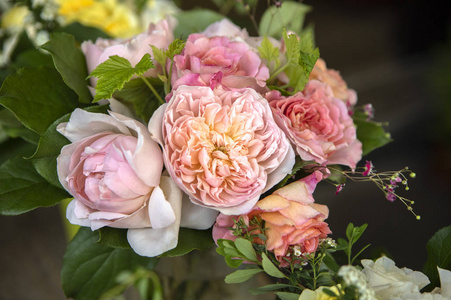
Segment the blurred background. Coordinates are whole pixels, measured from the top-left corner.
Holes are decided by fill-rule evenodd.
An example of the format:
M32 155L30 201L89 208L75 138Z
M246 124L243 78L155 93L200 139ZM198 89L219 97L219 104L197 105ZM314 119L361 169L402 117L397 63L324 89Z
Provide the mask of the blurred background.
M329 222L334 238L344 237L347 224L351 222L358 226L368 222L368 228L357 246L372 245L363 255L368 256L384 247L384 252L393 257L398 266L421 270L427 258L426 243L438 229L451 224L451 154L451 43L449 38L451 26L449 9L436 1L386 0L312 0L303 2L314 7L307 17L306 24L314 24L317 46L328 67L339 70L349 87L357 91L359 104L371 103L375 109L375 121L388 122L387 130L395 141L363 158L372 161L377 171L395 171L407 166L417 174L416 178L409 180L410 191L400 194L415 201L414 211L422 217L419 222L401 202L390 203L374 184L349 182L341 193L335 197L335 187L325 184L319 186L315 196L316 201L328 205L330 210ZM59 278L66 242L59 207L37 209L24 215L11 217L0 216L0 299L64 299ZM206 1L198 1L194 4L186 1L180 4L184 10L199 5L216 9L214 5ZM244 23L248 21L243 19L237 22Z

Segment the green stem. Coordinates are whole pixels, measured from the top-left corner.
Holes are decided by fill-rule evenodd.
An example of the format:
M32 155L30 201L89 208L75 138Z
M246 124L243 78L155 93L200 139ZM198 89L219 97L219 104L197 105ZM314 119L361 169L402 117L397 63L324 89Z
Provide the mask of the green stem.
M287 68L289 65L289 63L288 63L284 65L275 71L270 77L267 81L267 82L271 82L274 78Z
M139 76L149 88L152 92L157 98L160 103L161 104L162 104L166 103L157 92L153 86L151 84L145 77L141 75L142 76Z
M171 80L173 65L174 61L172 58L169 71L166 77L167 77L167 80L164 85L165 93L168 94L170 93L171 89Z

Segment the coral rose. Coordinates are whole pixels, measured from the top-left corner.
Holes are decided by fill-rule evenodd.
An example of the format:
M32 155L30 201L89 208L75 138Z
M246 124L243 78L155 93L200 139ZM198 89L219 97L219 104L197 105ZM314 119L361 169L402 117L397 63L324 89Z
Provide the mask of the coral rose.
M182 85L199 86L208 86L212 88L220 84L229 88L233 88L237 89L251 87L257 90L262 90L266 85L266 81L269 77L269 72L266 66L262 62L258 54L251 50L249 46L245 43L240 41L233 41L225 36L217 36L211 37L201 34L191 34L188 38L182 54L174 56L174 63L171 81L174 90Z
M355 91L348 88L346 83L343 79L338 71L332 69L328 69L324 60L319 58L316 62L314 67L311 72L309 76L310 80L317 80L324 83L328 84L331 88L333 92L334 96L340 99L349 106L354 106L357 102L357 95Z
M285 135L275 123L269 106L266 100L251 88L240 91L227 91L219 87L213 90L208 87L181 86L174 93L169 103L162 106L156 111L149 123L149 129L160 142L164 150L165 165L172 178L190 197L193 203L218 210L226 214L240 214L249 211L259 198L261 193L267 190L290 173L294 162L294 153Z
M213 237L215 240L222 239L234 240L236 238L229 229L234 227L234 221L242 217L244 222L249 225L249 221L256 217L264 221L265 235L267 236L266 245L267 249L273 252L278 260L284 265L286 262L281 258L286 257L290 250L290 248L299 247L302 253L311 253L316 251L320 239L328 236L331 232L328 226L324 221L328 216L328 210L327 206L314 203L314 200L312 195L318 182L322 179L322 175L319 171L315 171L314 173L302 179L277 190L272 194L257 202L251 212L240 216L226 216L222 214L219 215L213 228Z
M287 135L290 140L295 147L297 152L303 160L312 160L321 164L339 164L348 166L354 169L357 163L361 159L362 153L362 143L356 139L356 128L351 117L349 115L345 104L339 99L333 96L331 89L327 85L315 80L311 80L306 86L304 91L286 98L275 92L268 93L267 96L274 113L274 117L277 123Z
M173 248L177 245L179 227L181 222L182 198L183 194L169 176L161 176L163 165L163 159L161 150L144 125L134 120L119 114L110 112L110 115L91 113L77 108L72 114L68 123L63 123L58 126L58 131L69 139L72 143L63 147L57 159L57 167L59 179L64 188L74 197L67 210L67 217L71 223L83 226L89 226L93 230L106 226L118 228L128 228L128 241L136 253L146 256L155 256ZM191 227L210 227L214 219L207 224L187 224Z
M90 40L82 43L81 48L86 58L87 67L89 74L93 70L100 64L107 60L110 56L115 55L125 58L130 61L132 66L136 65L146 53L150 53L152 56L152 50L151 45L161 49L167 49L174 39L173 30L176 24L175 19L169 18L160 21L155 24L151 23L146 33L139 34L130 39L106 39L98 38L94 44ZM145 76L150 77L157 77L158 74L162 73L161 67L155 60L154 63L157 67L157 69L151 69L145 73ZM96 78L91 78L91 85L96 86Z

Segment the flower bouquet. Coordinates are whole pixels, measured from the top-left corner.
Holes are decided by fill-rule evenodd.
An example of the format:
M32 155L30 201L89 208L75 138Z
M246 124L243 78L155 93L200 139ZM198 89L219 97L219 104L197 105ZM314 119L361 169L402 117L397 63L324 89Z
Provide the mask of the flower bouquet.
M373 182L389 202L401 202L415 218L420 219L411 206L415 203L401 195L398 190L409 190L408 181L416 175L407 167L397 171L377 172L371 162L361 158L392 140L381 123L375 121L372 105L358 103L356 92L349 88L338 72L327 67L315 44L312 26L302 26L309 6L291 1L269 2L258 23L256 16L258 1L216 1L222 7L249 16L256 35L252 35L220 14L206 10L181 11L172 5L171 15L143 27L156 8L148 2L138 1L131 6L117 1L31 1L28 5L11 7L29 21L19 23L22 28L4 30L2 85L0 92L2 141L19 136L24 141L4 159L0 169L0 212L5 215L18 215L37 208L67 203L66 216L77 232L68 245L61 274L63 290L67 297L78 299L108 299L118 296L130 286L136 286L142 299L183 298L166 286L158 269L159 259L174 259L215 248L219 258L223 257L229 267L238 269L225 277L226 284L238 284L260 275L264 276L266 284L250 289L252 294L272 294L281 299L446 299L451 297L450 250L451 226L440 230L430 241L429 258L424 273L396 267L394 261L380 253L376 260L364 259L366 247L356 249L355 245L368 225L348 225L345 238L332 239L327 219L330 212L326 204L316 201L315 190L318 184L331 184L338 195L348 181ZM201 290L193 299L202 299Z

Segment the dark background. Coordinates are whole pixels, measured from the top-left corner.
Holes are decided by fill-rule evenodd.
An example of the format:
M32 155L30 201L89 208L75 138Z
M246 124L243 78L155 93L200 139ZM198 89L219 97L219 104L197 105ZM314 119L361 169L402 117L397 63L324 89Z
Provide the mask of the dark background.
M363 158L372 161L378 171L397 170L407 166L416 172L416 178L409 181L410 191L402 195L415 201L414 209L422 218L418 222L400 201L392 203L387 201L375 185L368 183L349 183L339 195L335 196L333 186L320 185L315 196L317 202L327 204L330 210L329 223L334 237L344 237L347 224L351 222L357 225L368 223L368 228L358 246L362 247L368 243L373 245L364 253L368 256L379 247L384 247L389 254L393 256L398 266L421 270L427 256L426 243L438 229L450 224L450 188L451 98L450 15L444 4L429 1L311 0L304 3L314 6L306 21L315 25L316 41L321 53L321 57L326 60L328 67L339 70L349 86L358 92L359 104L372 103L376 110L376 121L389 121L387 128L395 141ZM9 217L0 215L0 299L64 299L60 285L59 276L66 243L58 207L39 209L21 216ZM185 1L184 8L195 6Z

